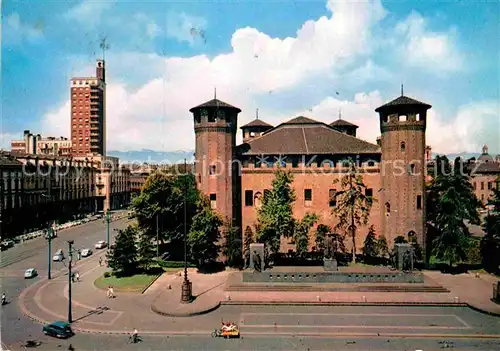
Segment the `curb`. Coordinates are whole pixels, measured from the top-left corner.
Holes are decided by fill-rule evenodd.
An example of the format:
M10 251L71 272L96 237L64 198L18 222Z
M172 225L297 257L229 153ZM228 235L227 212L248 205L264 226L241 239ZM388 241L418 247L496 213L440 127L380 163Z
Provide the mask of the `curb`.
M122 290L114 288L114 290L116 293L135 294L144 294L144 292L152 286L164 273L162 273L157 276L141 291L130 291ZM93 283L92 283L94 287L102 291L104 291L107 289L97 286L95 283L101 276L96 279L95 279Z
M217 309L221 306L221 302L220 301L209 307L209 308L197 311L190 312L186 312L182 313L182 312L177 313L173 312L165 312L160 310L152 304L151 305L151 311L152 311L157 314L160 315L168 317L190 317L207 314Z
M250 306L248 305L261 306L277 305L286 306L390 306L413 307L411 306L420 307L469 307L468 303L438 302L363 302L325 302L317 301L319 302L309 301L259 301L223 301L220 305L231 305Z
M165 272L158 274L142 291L141 290L141 294L143 294L158 280L162 275L166 273L167 272Z
M467 307L468 307L477 312L487 315L496 317L500 317L500 313L488 311L477 307L472 305L468 303L466 303Z

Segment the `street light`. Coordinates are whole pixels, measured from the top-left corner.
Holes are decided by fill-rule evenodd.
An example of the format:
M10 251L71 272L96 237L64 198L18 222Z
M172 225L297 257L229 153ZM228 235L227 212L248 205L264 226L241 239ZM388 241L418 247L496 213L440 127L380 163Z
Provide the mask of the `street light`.
M69 257L68 270L68 280L69 284L68 293L68 323L72 323L72 273L71 269L72 264L73 252L72 246L75 242L72 240L68 240L68 253Z
M187 205L186 201L187 191L187 166L186 159L184 159L184 279L182 284L182 288L181 303L187 303L191 302L192 298L192 283L188 280L187 271Z
M105 219L107 224L107 228L106 233L107 233L106 237L107 239L106 241L108 250L109 252L110 240L110 227L111 211L108 209L106 212Z
M51 277L51 263L52 259L51 254L51 243L53 238L55 238L55 233L52 227L49 226L46 230L45 240L46 238L48 245L48 278L50 281Z

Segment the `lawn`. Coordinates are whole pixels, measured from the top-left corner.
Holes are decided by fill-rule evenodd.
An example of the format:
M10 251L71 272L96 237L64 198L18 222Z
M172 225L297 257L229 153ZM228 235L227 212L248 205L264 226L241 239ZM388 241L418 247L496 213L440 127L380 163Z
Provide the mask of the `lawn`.
M114 276L106 277L102 276L97 279L94 283L95 286L102 289L106 289L110 286L112 286L115 292L134 292L141 293L145 289L155 280L159 277L159 274L137 274L132 276L124 277L118 277Z

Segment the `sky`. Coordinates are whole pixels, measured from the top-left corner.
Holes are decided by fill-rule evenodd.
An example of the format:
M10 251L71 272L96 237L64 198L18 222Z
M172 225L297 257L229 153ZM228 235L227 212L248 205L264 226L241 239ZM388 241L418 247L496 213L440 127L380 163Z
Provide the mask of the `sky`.
M95 61L104 55L98 44L104 36L109 46L105 53L107 72L107 120L108 150L122 151L148 149L161 151L194 150L193 119L188 109L213 98L216 86L217 98L240 108L239 126L253 120L259 109L259 118L273 125L301 115L328 123L337 119L340 113L342 118L358 125L358 137L374 143L380 132L375 108L399 96L404 83L404 94L433 106L428 115L427 144L438 153L479 152L486 143L491 154L500 154L500 41L500 6L498 1L322 0L299 1L283 0L170 1L107 0L25 1L3 0L1 4L2 38L0 147L9 148L11 138L20 138L25 129L47 136L70 136L69 79L74 76L95 76Z

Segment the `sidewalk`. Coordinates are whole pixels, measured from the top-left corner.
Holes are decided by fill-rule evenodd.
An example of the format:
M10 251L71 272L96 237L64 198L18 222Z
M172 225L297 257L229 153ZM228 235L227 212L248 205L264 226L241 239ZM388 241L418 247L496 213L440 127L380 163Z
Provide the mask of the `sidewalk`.
M438 282L443 286L450 290L453 295L459 298L460 301L466 303L472 308L484 313L500 317L500 304L497 304L491 300L493 293L493 285L498 279L490 275L480 274L480 278L476 278L474 274L466 273L453 275L451 274L446 274L436 271L425 271L424 274Z

